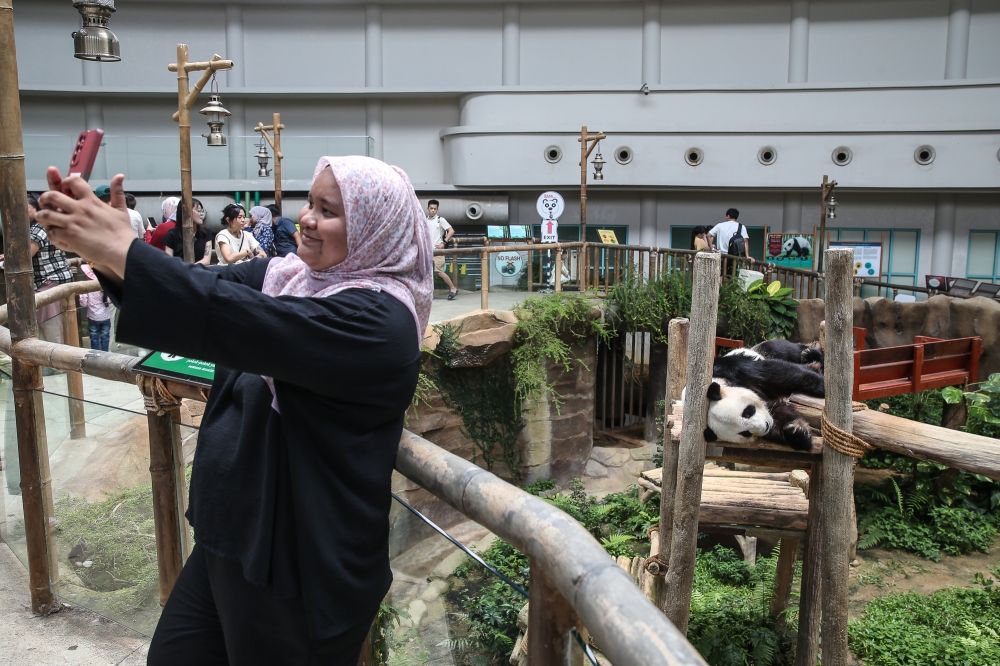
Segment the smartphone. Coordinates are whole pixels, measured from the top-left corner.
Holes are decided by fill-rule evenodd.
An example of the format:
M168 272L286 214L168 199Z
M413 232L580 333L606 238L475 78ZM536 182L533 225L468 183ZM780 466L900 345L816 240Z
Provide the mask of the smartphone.
M104 133L103 129L95 129L81 132L74 148L69 167L68 176L79 176L88 181L95 163Z

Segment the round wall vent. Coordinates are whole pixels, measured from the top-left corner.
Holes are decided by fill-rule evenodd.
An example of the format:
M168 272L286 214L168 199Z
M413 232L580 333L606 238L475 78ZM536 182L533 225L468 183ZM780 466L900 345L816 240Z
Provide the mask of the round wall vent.
M472 220L478 220L483 216L484 208L482 204L478 202L471 202L466 207L465 211L468 218Z
M687 164L694 166L700 165L704 159L704 153L701 148L693 147L685 151L684 157Z
M853 152L849 147L841 146L834 149L831 156L833 162L839 166L845 166L850 163L853 157Z
M544 151L544 157L546 161L553 164L559 162L562 157L562 151L560 147L553 145L548 147Z
M777 158L777 152L772 146L765 146L758 151L757 158L762 165L768 166L774 164Z
M615 159L619 164L626 165L632 161L634 154L631 148L626 146L622 146L615 150Z
M921 145L914 152L914 158L917 163L921 165L928 165L932 163L936 156L936 151L931 145Z

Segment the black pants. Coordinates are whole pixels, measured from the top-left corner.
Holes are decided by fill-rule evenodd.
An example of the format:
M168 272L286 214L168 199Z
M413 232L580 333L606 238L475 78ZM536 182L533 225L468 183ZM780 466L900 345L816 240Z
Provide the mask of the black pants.
M315 641L309 638L306 627L306 613L301 598L275 599L272 588L256 587L245 580L239 563L212 554L196 545L180 574L157 625L148 654L147 666L200 666L291 665L356 666L362 645L371 626L371 618L330 639Z

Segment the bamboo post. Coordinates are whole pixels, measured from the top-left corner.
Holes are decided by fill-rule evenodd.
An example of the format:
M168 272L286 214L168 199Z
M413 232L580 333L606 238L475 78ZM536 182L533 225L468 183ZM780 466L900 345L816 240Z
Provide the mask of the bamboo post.
M67 372L66 377L69 398L68 402L71 426L70 439L86 438L86 421L84 407L84 394L83 375L78 372ZM66 345L80 347L80 342L75 295L61 301L63 340Z
M822 585L821 569L822 565L822 526L823 522L822 507L824 493L823 486L822 465L817 462L812 465L808 493L809 503L806 542L803 558L799 608L799 620L795 661L793 666L816 666L818 656Z
M851 505L853 501L853 481L855 458L835 450L827 444L824 448L822 465L824 481L822 547L824 554L822 565L822 616L823 660L826 665L838 666L849 664L847 636L849 560L849 550L851 542ZM826 292L825 409L828 420L835 426L847 432L852 430L853 346L853 308L852 297L853 251L847 248L826 250Z
M488 310L489 273L489 253L486 249L481 252L481 309Z
M532 283L533 279L533 250L529 247L528 251L527 274L527 292L530 293L533 291Z
M554 272L555 276L554 283L554 292L562 292L561 282L562 272L562 248L555 250L555 267Z
M581 159L580 163L581 171L581 196L580 241L587 242L586 232L587 216L587 159L599 140L606 138L606 136L602 131L594 135L588 135L586 126L582 126L581 131L581 135L578 139L581 143Z
M283 156L280 145L280 133L285 127L280 120L280 113L273 113L272 120L272 124L266 126L259 122L253 131L260 133L273 150L275 155L275 166L274 170L275 188L275 202L279 209L282 210L282 198L281 163ZM268 131L273 131L273 139L268 133Z
M582 666L582 654L580 650L574 650L571 630L579 624L575 611L547 576L537 560L530 558L530 579L528 621L528 666Z
M704 431L707 423L708 393L711 377L717 321L721 258L719 254L702 252L696 256L694 262L692 304L689 338L684 415L678 459L677 483L669 567L666 580L667 596L664 612L683 635L687 632L693 581L706 445Z
M187 530L180 512L177 495L178 483L183 484L185 479L177 479L175 459L175 449L180 447L176 437L176 429L172 421L180 421L179 406L162 414L151 411L147 412L150 454L150 469L152 485L154 521L159 579L159 590L160 606L165 605L184 563L184 543L183 532Z
M12 342L37 338L37 322L34 299L33 269L29 250L30 242L27 208L21 116L12 0L0 0L0 204L5 250L5 277L7 292L7 309ZM48 453L44 433L44 414L41 392L34 390L43 388L40 366L12 358L13 393L21 481L20 485L28 564L32 611L45 615L60 609L62 605L53 597L53 586L59 577L53 545L51 499L48 475Z
M779 553L776 569L774 588L769 609L770 617L776 620L777 624L783 626L785 622L782 612L787 608L790 594L800 540L788 537L783 537L780 542Z
M824 175L821 187L821 216L818 237L814 239L814 252L817 259L817 266L815 270L818 274L823 272L824 252L827 246L826 231L827 207L827 200L837 183L836 181L830 181L827 175Z

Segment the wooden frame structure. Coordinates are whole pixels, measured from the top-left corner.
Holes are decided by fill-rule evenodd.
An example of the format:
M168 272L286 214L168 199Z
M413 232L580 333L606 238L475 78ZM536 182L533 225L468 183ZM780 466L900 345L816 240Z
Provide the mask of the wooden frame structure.
M982 354L982 340L979 336L947 340L925 336L915 336L915 344L854 351L853 400L860 401L910 393L917 393L926 390L977 382L980 358Z

